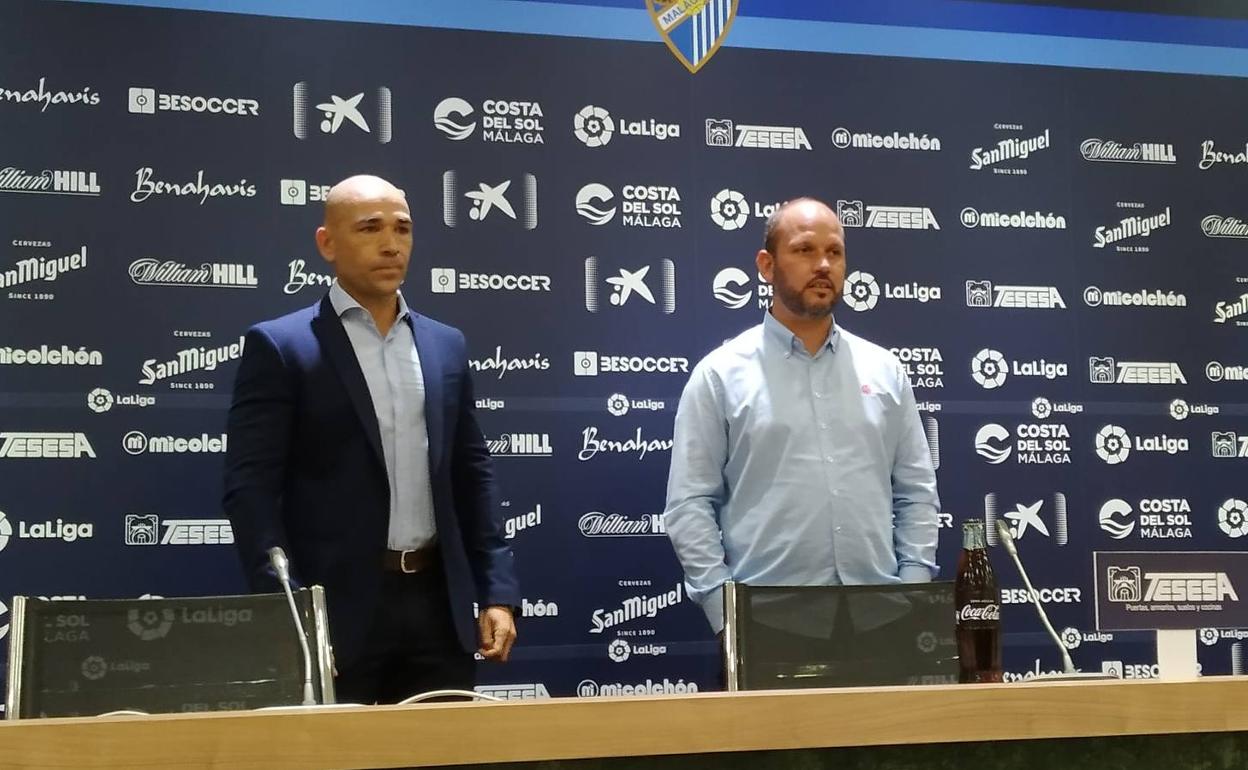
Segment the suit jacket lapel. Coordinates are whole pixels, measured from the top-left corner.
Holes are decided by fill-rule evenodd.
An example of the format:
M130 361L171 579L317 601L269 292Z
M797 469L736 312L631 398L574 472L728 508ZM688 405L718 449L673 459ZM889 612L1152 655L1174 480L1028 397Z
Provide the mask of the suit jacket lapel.
M322 301L312 323L313 330L319 341L322 349L345 387L378 461L385 467L384 454L381 445L379 427L374 406L361 368L349 338L327 295Z
M426 319L413 312L409 312L407 320L412 332L420 362L425 394L425 419L427 428L429 461L431 478L435 478L443 456L443 373L446 366Z

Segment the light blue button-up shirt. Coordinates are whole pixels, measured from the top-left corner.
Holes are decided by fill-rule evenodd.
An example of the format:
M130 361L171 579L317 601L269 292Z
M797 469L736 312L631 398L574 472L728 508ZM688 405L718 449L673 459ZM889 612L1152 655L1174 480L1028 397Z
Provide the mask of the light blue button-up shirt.
M410 310L402 295L398 294L399 314L384 339L370 314L334 280L329 292L330 302L342 322L366 381L378 423L390 492L388 548L395 550L415 549L431 544L436 536L429 468L428 435L425 417L425 390L420 360L407 319Z
M716 633L723 627L722 584L730 579L756 585L823 585L927 582L934 576L939 504L930 452L906 372L893 354L836 326L813 357L798 338L768 312L764 321L714 350L696 366L684 390L677 413L664 523L685 572L688 595L701 604Z

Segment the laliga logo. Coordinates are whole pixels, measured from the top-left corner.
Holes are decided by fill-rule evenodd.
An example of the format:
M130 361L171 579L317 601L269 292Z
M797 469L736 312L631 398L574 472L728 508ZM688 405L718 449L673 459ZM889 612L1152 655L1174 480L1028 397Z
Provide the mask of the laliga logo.
M617 638L608 645L608 656L614 662L619 663L623 662L629 658L631 653L631 645L624 639Z
M610 142L615 130L615 123L607 110L593 105L587 105L574 115L574 133L577 139L590 148L605 146Z
M616 213L617 207L604 208L615 197L611 190L603 184L597 183L589 183L582 187L576 195L576 210L578 214L595 226L601 226L610 222Z
M854 271L846 280L844 295L845 303L856 312L863 312L873 309L876 305L880 296L880 286L872 274L860 271Z
M0 640L3 640L7 634L9 629L9 623L0 624ZM8 611L7 607L3 601L0 601L0 618L2 618Z
M154 609L140 611L138 608L128 610L127 627L130 632L143 641L148 641L165 637L171 628L175 619L174 609L168 608L158 611Z
M627 397L622 394L617 393L609 397L607 407L610 414L617 417L625 415L629 410L629 401Z
M1096 454L1107 464L1115 465L1126 461L1130 454L1131 446L1131 438L1123 428L1110 424L1102 427L1098 432L1095 439Z
M12 534L12 527L4 513L0 510L0 552L7 546Z
M1190 408L1187 402L1182 399L1174 399L1169 406L1169 413L1172 418L1179 421L1186 419L1190 413Z
M452 140L461 141L471 136L476 127L476 121L461 122L473 114L474 108L464 99L457 97L448 97L440 102L434 109L434 123L436 128Z
M107 664L104 658L95 655L85 658L81 665L81 673L86 679L93 680L98 680L104 677L107 671Z
M715 224L725 231L732 231L740 229L747 223L749 216L749 205L742 193L726 188L719 191L711 200L711 217Z
M1039 397L1033 400L1031 407L1033 415L1038 419L1046 419L1052 414L1053 408L1051 403L1046 397Z
M1079 647L1082 641L1082 635L1080 631L1072 627L1067 627L1061 632L1060 637L1063 646L1068 650L1073 650Z
M1248 534L1248 503L1239 499L1232 498L1223 502L1218 511L1218 524L1220 529L1231 538L1238 538Z
M972 360L971 368L974 381L986 390L995 389L1003 385L1007 377L1007 364L1002 353L992 349L982 349Z
M87 402L90 409L96 413L101 413L109 411L112 407L114 403L113 396L109 390L101 388L95 388L87 395Z
M740 309L748 303L751 297L751 291L739 291L749 284L749 275L739 268L729 267L718 272L713 279L713 294L716 299L731 309Z

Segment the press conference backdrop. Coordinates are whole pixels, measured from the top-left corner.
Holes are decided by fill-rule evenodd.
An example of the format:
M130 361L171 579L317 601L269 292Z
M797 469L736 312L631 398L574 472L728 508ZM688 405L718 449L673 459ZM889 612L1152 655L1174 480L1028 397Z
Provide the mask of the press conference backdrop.
M480 422L496 458L506 534L517 554L524 598L514 663L482 668L483 684L508 697L697 691L716 686L717 653L702 614L688 597L661 520L676 402L693 365L720 342L761 321L772 294L752 267L765 217L780 200L807 193L830 201L846 226L850 273L836 322L894 351L910 373L941 484L941 577L953 578L963 519L1004 519L1013 528L1041 597L1079 667L1150 677L1155 661L1151 635L1093 630L1092 550L1242 550L1248 462L1248 160L1240 78L724 47L694 76L659 42L440 29L25 1L0 9L0 598L216 595L245 589L220 502L225 413L247 326L320 300L330 277L312 242L328 185L354 172L380 173L406 190L415 219L415 248L404 295L418 311L462 328L469 340ZM1002 550L993 550L1004 594L1005 660L1010 679L1060 667ZM1205 630L1199 654L1205 673L1237 672L1242 632ZM90 629L63 638L92 660Z

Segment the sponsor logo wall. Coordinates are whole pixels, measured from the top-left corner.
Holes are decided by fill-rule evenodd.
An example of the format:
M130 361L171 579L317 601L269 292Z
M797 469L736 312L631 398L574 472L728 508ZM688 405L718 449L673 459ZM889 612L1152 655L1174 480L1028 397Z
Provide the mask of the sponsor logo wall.
M466 332L478 420L496 464L504 534L517 553L525 601L514 663L482 669L481 691L507 698L678 693L714 689L719 668L713 638L682 580L661 515L679 395L701 357L759 320L776 297L753 263L767 218L789 196L823 194L845 226L848 261L838 323L889 350L913 387L941 487L940 577L953 579L963 519L981 516L1010 526L1054 622L1081 667L1144 677L1154 661L1141 658L1132 632L1101 634L1094 629L1091 550L1234 550L1248 537L1248 209L1240 194L1248 137L1221 80L1182 75L1184 88L1160 87L1162 75L877 58L856 71L870 103L800 104L768 85L791 78L813 90L851 57L728 49L694 77L659 46L379 26L363 60L330 74L318 53L339 44L346 25L301 21L302 44L291 47L292 22L260 17L197 16L208 33L245 25L259 45L291 52L258 79L246 57L211 51L187 69L138 55L134 26L192 48L174 16L134 8L98 7L98 44L117 68L70 44L79 8L22 0L0 11L0 43L21 66L0 76L0 117L10 138L0 156L0 640L13 594L112 597L242 592L231 528L220 507L225 415L250 324L317 302L333 280L312 239L330 184L351 172L379 171L405 190L412 205L416 246L404 291L412 307ZM1056 666L1026 641L1041 631L1003 554L994 544L1006 602L1006 668L1018 679ZM1244 637L1227 628L1201 646L1205 671L1227 673ZM939 111L893 87L919 74L943 95ZM376 73L428 70L426 57L462 63L417 82ZM518 67L538 46L551 68ZM1105 93L1133 93L1131 102L1105 102Z

